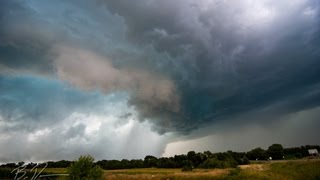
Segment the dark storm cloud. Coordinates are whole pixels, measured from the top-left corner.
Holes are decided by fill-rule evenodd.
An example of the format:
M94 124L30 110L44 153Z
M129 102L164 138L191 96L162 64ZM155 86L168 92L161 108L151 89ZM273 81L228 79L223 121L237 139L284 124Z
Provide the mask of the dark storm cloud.
M48 56L48 52L50 49L51 43L54 43L54 37L50 36L50 26L44 26L40 20L36 18L36 13L26 6L25 2L19 1L2 1L0 5L0 26L1 24L0 33L0 69L3 71L11 72L22 71L32 73L52 74L52 66Z
M84 89L94 89L98 88L107 94L116 91L127 91L132 95L130 103L138 109L141 113L141 120L147 118L153 118L158 115L176 112L178 108L177 94L175 90L175 86L167 76L154 67L155 63L150 60L157 60L161 66L162 55L154 51L152 47L136 48L125 40L125 27L119 16L112 15L104 8L98 8L96 3L91 4L83 1L75 3L74 2L66 3L62 1L55 2L47 1L46 3L35 1L22 2L14 1L12 1L17 3L9 3L5 8L5 18L1 20L4 25L1 30L3 39L1 49L0 68L5 73L33 73L47 74L71 82L72 84ZM172 128L168 120L166 127ZM23 20L21 17L22 14L26 16ZM148 51L147 55L143 51ZM163 119L157 117L154 119Z
M273 115L298 111L308 108L319 106L319 93L316 89L320 82L320 49L320 41L319 2L315 0L307 0L281 1L265 0L257 2L247 0L239 1L194 1L188 0L166 1L116 1L100 0L90 3L83 1L18 1L2 2L0 20L1 25L0 32L0 69L15 71L20 70L50 74L83 89L99 89L107 94L116 91L127 91L131 96L128 102L137 110L141 121L147 119L154 124L153 129L161 133L172 131L184 133L209 123L218 123L242 113L255 112L273 106L279 107Z
M157 114L166 114L166 112L158 111L149 116L161 117L160 128L167 118L172 122L174 128L184 131L203 123L214 122L220 119L231 119L234 115L265 108L279 103L283 104L277 112L286 113L319 106L319 91L315 90L320 82L320 47L319 1L287 1L279 3L272 1L253 2L249 1L238 2L220 1L210 1L210 3L203 1L142 1L103 1L109 10L123 17L128 28L128 39L134 43L154 46L157 51L167 53L174 59L176 66L165 67L165 71L171 75L179 90L181 112L170 114L166 117Z
M49 75L54 74L55 68L53 64L56 54L52 53L52 49L58 44L73 45L79 47L84 47L90 49L94 49L99 52L109 52L115 49L121 51L121 46L111 46L114 41L113 36L119 37L122 32L121 28L121 22L118 17L111 16L103 9L98 9L95 3L91 4L83 1L79 1L67 3L63 1L58 1L54 2L50 1L12 1L1 1L0 36L0 70L12 73L35 73ZM109 24L102 24L105 20ZM94 11L92 8L96 8Z

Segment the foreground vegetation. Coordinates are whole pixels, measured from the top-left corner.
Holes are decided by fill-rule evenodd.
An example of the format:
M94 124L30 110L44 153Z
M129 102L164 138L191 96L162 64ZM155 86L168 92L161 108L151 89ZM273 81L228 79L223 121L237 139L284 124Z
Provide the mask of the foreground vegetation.
M209 151L201 152L197 152L191 151L186 154L176 155L169 157L162 157L158 158L151 155L147 155L144 159L135 159L129 160L125 159L119 160L101 160L94 163L99 166L105 170L121 169L142 168L181 168L187 171L196 168L202 168L206 169L215 168L231 168L235 167L239 165L244 165L249 163L249 160L266 160L270 159L274 160L293 159L299 159L304 158L309 156L308 149L317 149L320 153L320 145L308 145L299 147L283 148L281 144L274 144L270 146L265 150L259 147L255 148L250 151L246 152L236 152L230 151L219 153L213 153ZM31 169L36 166L40 168L42 167L51 168L66 168L71 166L74 161L63 160L55 162L51 161L44 163L31 163L25 164L24 162L14 163L10 163L2 164L0 168L4 168L13 169L18 167L22 165L26 166L26 169Z
M234 152L230 151L219 153L211 153L210 151L198 152L191 151L186 154L178 155L171 157L163 157L159 158L149 155L143 159L133 160L101 160L94 163L94 158L89 155L83 156L74 161L61 160L56 162L32 163L27 164L23 162L15 163L8 163L0 166L0 179L35 179L43 177L53 179L53 178L64 179L138 179L147 179L151 178L162 179L298 179L302 178L307 179L320 179L320 166L317 151L320 151L320 146L316 145L310 146L311 145L291 148L283 148L281 144L273 144L266 150L259 148L255 148L248 152ZM308 149L314 149L310 152L317 152L310 155ZM311 157L313 160L306 159ZM250 159L253 164L250 165Z
M195 169L192 171L186 172L182 172L181 169L163 169L155 168L137 169L115 170L106 170L104 174L104 179L161 179L165 180L170 179L170 180L187 179L191 180L196 179L214 179L218 180L233 179L260 179L291 180L302 180L300 179L309 180L315 180L320 179L320 159L315 159L311 160L298 160L263 162L259 162L258 164L242 165L236 168L218 169Z
M224 180L231 179L266 179L293 180L297 179L298 180L302 179L307 180L320 180L320 158L315 158L313 159L285 160L275 161L252 161L252 163L248 165L241 165L235 168L228 168L222 169L218 168L212 169L205 169L197 168L192 171L183 171L179 168L146 168L130 169L108 170L104 170L101 178L96 176L90 179L111 179L109 180L133 179L153 179L168 180L166 179L174 180L185 179L189 180L202 179ZM71 171L67 168L47 168L40 174L66 174ZM65 177L57 176L56 179L63 180L71 178L69 176ZM4 172L4 168L0 168L0 173ZM6 179L13 179L15 177L11 176ZM28 180L32 175L30 172ZM76 168L76 171L81 168Z

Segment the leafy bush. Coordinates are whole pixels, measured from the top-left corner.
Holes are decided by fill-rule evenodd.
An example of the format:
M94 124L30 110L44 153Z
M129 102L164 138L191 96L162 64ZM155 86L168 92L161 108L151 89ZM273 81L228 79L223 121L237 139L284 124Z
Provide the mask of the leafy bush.
M199 165L200 168L207 168L205 169L214 168L224 168L237 167L237 163L234 159L229 157L221 160L217 159L219 158L214 157L212 158L210 158L206 160L206 161Z
M272 159L276 160L277 159L283 159L284 154L284 150L281 144L274 144L270 146L269 146L267 151L268 155L272 157Z
M241 165L245 165L250 164L250 163L249 159L245 156L241 159L241 162L242 160Z
M183 166L182 171L192 171L193 170L192 166Z
M75 180L82 180L84 179L89 180L93 180L100 179L102 175L102 171L100 167L95 165L94 164L94 159L92 156L88 155L84 156L80 156L78 160L77 160L73 163L71 165L68 169L70 179Z
M193 167L191 161L187 160L186 160L182 162L183 164L182 171L192 171L193 169Z

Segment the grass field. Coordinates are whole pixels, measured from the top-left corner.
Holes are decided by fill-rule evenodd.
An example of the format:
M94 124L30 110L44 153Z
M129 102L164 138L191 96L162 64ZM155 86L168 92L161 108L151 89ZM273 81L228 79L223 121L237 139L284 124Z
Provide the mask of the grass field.
M146 180L150 179L155 180L181 180L179 179L200 180L213 179L213 180L242 179L260 179L291 180L320 180L320 159L311 159L307 160L296 160L259 162L254 161L249 165L242 165L237 168L221 169L195 169L189 172L182 172L181 169L165 169L153 168L135 169L113 170L104 170L103 179L118 180L126 179L139 180ZM68 173L66 168L46 168L42 174L66 174ZM68 179L68 177L64 176L56 179Z
M305 180L320 180L320 160L292 160L290 161L285 161L261 162L257 164L243 165L238 168L230 169L195 169L191 172L182 172L181 169L139 169L117 170L111 170L105 171L104 175L104 179L161 179L165 180L170 179L174 180L181 179L218 179L267 179L292 180L290 179Z

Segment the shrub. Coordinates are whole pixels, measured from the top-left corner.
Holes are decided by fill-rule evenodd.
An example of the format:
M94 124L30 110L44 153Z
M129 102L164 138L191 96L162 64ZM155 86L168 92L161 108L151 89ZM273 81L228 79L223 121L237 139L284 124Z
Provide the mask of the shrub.
M182 171L192 171L193 169L192 163L188 160L186 160L182 162L183 164Z
M77 160L73 163L71 165L68 169L70 179L75 180L84 180L82 179L91 180L95 180L100 179L102 175L102 171L100 167L95 165L94 163L94 159L92 156L88 155L84 156L80 156L78 160Z
M214 157L212 158L210 158L206 160L206 161L199 165L200 168L204 168L208 169L213 168L224 168L237 167L237 163L234 159L229 157L222 160L217 159L219 158Z
M242 159L242 165L250 164L250 161L249 160L245 155Z
M192 171L193 170L192 166L183 166L182 171Z

